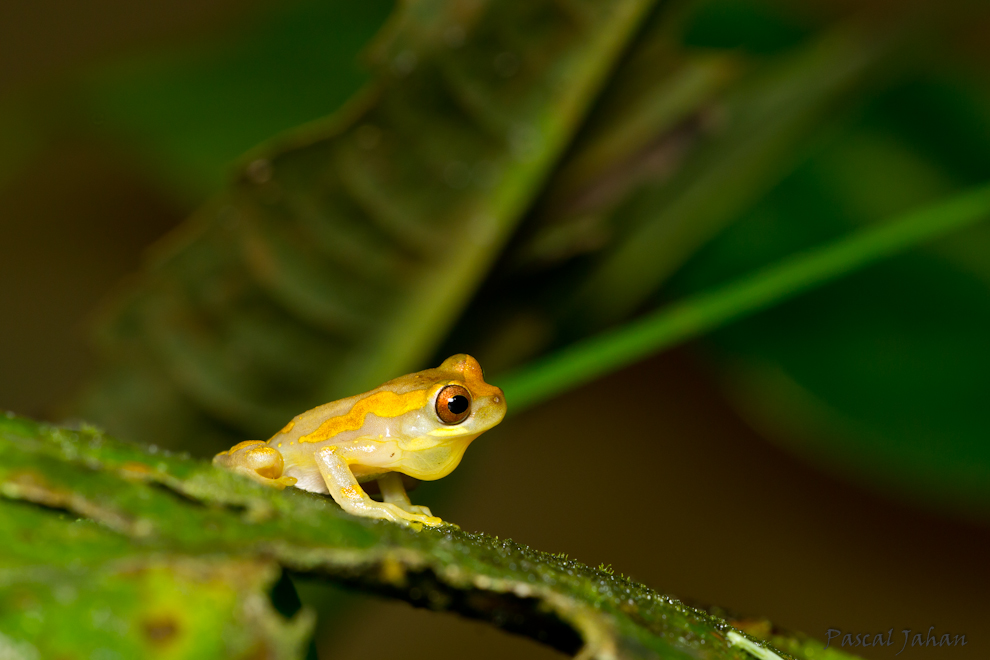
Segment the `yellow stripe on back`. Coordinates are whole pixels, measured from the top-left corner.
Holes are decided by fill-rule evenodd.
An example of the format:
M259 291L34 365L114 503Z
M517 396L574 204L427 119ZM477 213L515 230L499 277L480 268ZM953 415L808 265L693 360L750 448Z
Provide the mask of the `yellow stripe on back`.
M357 401L351 409L345 414L327 419L314 431L299 438L298 442L319 442L327 440L343 432L361 429L367 414L374 414L380 417L395 417L423 407L427 404L428 390L421 389L399 394L387 390L381 391Z

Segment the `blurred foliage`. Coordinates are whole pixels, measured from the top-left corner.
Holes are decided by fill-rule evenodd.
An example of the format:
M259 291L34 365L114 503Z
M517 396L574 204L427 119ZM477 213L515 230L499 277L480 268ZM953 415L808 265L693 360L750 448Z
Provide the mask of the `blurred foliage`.
M945 506L971 514L985 515L990 501L990 448L985 441L990 416L980 394L990 362L990 298L988 294L990 233L984 225L957 238L940 241L924 252L905 255L712 335L709 345L725 368L726 383L740 410L754 425L832 469L887 487L923 504ZM986 129L990 100L972 88L948 88L924 75L903 80L872 101L855 123L795 170L776 189L697 255L670 288L676 292L705 291L711 284L883 218L926 203L970 183L990 180L990 140Z
M115 60L86 72L77 83L80 103L95 124L127 141L175 193L197 200L218 190L225 182L230 162L258 143L285 129L319 119L340 106L369 79L354 57L374 35L393 6L388 0L355 3L302 0L246 18L220 37L186 47Z
M576 342L505 377L500 383L516 402L512 411L519 411L632 362L733 321L750 315L908 249L986 220L990 213L990 186L981 186L945 201L912 212L889 222L861 229L839 239L796 253L726 284L711 287L591 338Z
M325 116L338 108L368 80L368 72L356 62L357 55L378 30L393 5L385 0L357 3L337 1L299 0L276 9L254 10L221 32L168 48L125 54L50 82L11 93L0 99L0 189L48 145L61 139L87 137L98 139L131 156L155 183L174 197L195 205L227 182L230 163L256 144L282 131Z
M947 12L909 6L895 21L866 7L859 14L757 1L711 0L657 5L417 3L401 7L368 54L372 80L340 113L293 130L242 159L236 180L160 249L144 277L116 305L100 335L107 366L78 409L122 435L213 450L241 437L265 437L296 412L468 349L496 375L631 318L665 299L703 292L761 266L988 179L985 83L950 56L933 63L932 48L962 34L973 8L964 2ZM901 259L717 334L707 344L729 394L750 422L822 463L924 498L979 512L990 502L990 459L977 438L986 421L974 399L987 354L980 311L987 302L986 233ZM136 136L161 166L206 184L237 145L320 114L361 80L337 55L361 42L322 40L334 20L369 30L381 8L349 9L303 2L226 44L100 71L85 79L89 107L107 125Z
M279 563L297 575L327 577L439 611L447 610L478 618L586 658L693 658L697 660L747 660L751 657L840 660L852 657L800 636L774 631L774 641L789 653L779 656L772 645L733 627L725 620L660 594L605 567L594 569L560 555L551 555L487 535L466 533L452 526L417 531L389 523L351 517L321 496L294 489L279 492L214 468L204 461L122 443L89 428L76 431L0 416L0 518L5 541L0 551L0 649L6 657L29 659L44 657L239 658L301 658L313 623L312 612L303 609L287 620L274 610L267 593L279 575ZM66 545L72 548L73 561L62 563Z
M397 14L370 54L377 74L374 82L339 115L301 128L247 157L238 181L162 247L146 278L121 302L104 329L102 342L109 366L80 407L83 414L125 435L163 443L219 435L218 449L240 435L261 436L305 408L375 386L399 372L411 371L430 356L504 244L646 9L641 1L608 4L418 3Z

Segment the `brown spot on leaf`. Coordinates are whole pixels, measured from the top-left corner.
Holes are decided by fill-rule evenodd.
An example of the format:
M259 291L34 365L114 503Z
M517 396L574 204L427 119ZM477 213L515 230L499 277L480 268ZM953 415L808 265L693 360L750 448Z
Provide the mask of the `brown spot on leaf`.
M141 628L144 635L153 645L160 647L166 646L172 642L178 635L180 631L178 620L172 616L164 615L147 619L142 622Z

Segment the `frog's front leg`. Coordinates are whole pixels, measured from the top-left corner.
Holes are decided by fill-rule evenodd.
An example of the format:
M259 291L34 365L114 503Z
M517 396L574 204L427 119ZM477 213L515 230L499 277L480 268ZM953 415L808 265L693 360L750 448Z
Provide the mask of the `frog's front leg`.
M411 522L432 525L441 525L443 521L433 516L404 510L392 502L376 502L365 493L351 471L347 463L334 446L327 446L314 453L314 459L333 499L347 512L359 516L378 518L406 524Z
M428 507L411 504L400 475L398 472L390 472L376 479L385 502L396 505L401 509L410 513L414 513L432 517L433 515Z
M229 450L221 452L214 457L213 464L246 476L266 485L281 489L295 484L297 480L292 477L282 476L284 465L284 461L280 452L261 441L245 441L236 445Z

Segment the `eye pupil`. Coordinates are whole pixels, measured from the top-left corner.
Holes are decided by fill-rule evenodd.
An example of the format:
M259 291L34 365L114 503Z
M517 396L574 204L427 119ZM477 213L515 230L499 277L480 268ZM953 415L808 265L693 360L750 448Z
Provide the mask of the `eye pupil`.
M436 413L442 423L448 425L459 424L464 421L470 416L471 398L469 391L460 385L451 384L445 387L438 393L436 401Z
M455 395L448 400L447 407L452 414L458 415L466 411L469 405L469 401L468 398L462 395Z

